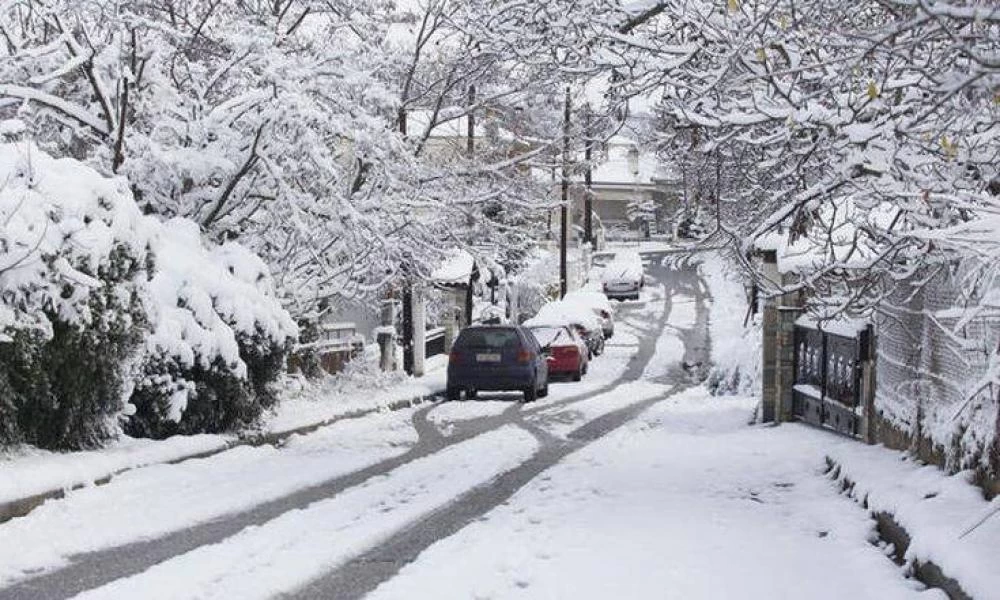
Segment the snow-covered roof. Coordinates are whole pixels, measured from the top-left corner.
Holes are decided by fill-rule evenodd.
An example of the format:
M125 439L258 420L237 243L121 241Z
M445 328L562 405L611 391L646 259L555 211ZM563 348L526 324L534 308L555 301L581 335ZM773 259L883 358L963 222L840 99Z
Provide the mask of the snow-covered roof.
M655 154L644 151L633 141L620 136L616 136L607 141L607 159L593 167L592 178L595 185L652 185L654 179L659 179L661 174L665 175Z
M435 283L447 285L467 284L475 266L475 260L473 256L466 251L458 248L452 248L447 254L438 268L432 273L431 278Z

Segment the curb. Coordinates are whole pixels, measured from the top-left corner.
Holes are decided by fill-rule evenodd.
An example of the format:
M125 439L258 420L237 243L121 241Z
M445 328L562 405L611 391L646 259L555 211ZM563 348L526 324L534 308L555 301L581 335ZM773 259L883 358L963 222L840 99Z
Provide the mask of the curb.
M25 497L0 503L0 525L12 519L25 516L48 500L62 498L72 491L86 487L106 485L116 476L129 471L157 464L178 464L186 461L210 457L241 446L259 446L272 445L279 446L292 436L309 434L340 421L362 418L378 412L392 412L419 405L443 394L443 390L398 401L377 407L353 410L315 423L277 432L253 433L226 442L219 447L168 460L139 464L114 471L106 475L83 482L79 482L64 488L55 489Z
M895 518L893 513L882 510L873 510L868 506L867 497L859 499L854 492L855 483L843 472L839 463L827 455L826 462L828 468L826 475L840 484L841 492L862 506L875 521L879 540L892 546L891 559L899 566L903 568L911 567L910 572L914 578L930 588L940 589L952 600L973 600L972 596L965 592L959 581L949 576L934 562L922 562L914 559L910 565L906 562L905 555L912 539L909 533Z

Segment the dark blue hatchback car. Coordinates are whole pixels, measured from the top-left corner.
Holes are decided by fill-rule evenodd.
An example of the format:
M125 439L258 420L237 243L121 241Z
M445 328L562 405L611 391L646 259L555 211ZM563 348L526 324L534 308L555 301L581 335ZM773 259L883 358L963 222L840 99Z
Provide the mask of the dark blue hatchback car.
M463 329L454 344L449 360L447 375L447 397L451 400L458 400L463 390L468 398L475 398L477 391L522 391L526 403L548 394L548 369L545 356L531 332L523 327L508 325L478 325Z

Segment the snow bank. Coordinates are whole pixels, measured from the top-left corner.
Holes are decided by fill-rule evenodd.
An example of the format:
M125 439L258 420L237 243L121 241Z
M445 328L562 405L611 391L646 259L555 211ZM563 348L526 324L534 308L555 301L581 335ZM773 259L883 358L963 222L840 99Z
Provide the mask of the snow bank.
M123 474L104 486L75 490L62 500L40 506L27 517L0 524L0 537L19 541L15 544L0 544L0 587L41 571L66 565L73 555L155 538L196 525L236 513L406 452L419 438L411 425L412 410L338 422L307 435L294 435L282 446L239 447L203 459L152 466ZM137 445L156 448L167 444L136 440ZM211 439L217 436L198 436Z
M85 485L118 472L151 464L167 462L206 452L218 450L226 447L234 438L230 436L208 435L177 436L163 440L136 439L123 436L100 450L60 453L30 448L9 452L6 457L0 454L0 503L10 502L60 489L70 489Z
M983 498L981 490L971 483L969 471L950 476L934 466L924 465L905 454L881 447L852 444L834 446L827 453L840 468L839 477L853 483L852 495L860 502L865 502L872 513L887 512L905 529L912 539L904 557L907 561L934 562L946 576L955 579L972 598L995 598L1000 587L1000 558L996 552L1000 531L1000 497L988 502Z
M15 501L55 490L90 486L96 481L130 469L182 459L203 453L223 450L237 441L234 435L196 435L174 436L164 440L137 439L122 435L103 449L68 453L56 453L28 447L19 447L0 454L0 503ZM386 409L401 401L431 396L445 388L446 355L429 360L427 375L422 378L405 377L397 373L375 373L371 371L326 377L317 381L290 376L283 379L280 391L281 402L271 413L265 414L259 432L280 434L334 419L353 413Z

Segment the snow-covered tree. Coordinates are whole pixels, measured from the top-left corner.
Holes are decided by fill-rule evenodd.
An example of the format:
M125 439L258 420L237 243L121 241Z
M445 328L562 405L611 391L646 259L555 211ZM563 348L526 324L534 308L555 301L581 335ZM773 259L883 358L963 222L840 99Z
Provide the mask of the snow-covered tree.
M116 417L126 417L125 429L158 436L176 430L213 432L251 423L273 400L269 390L297 333L294 323L275 298L265 265L248 251L233 243L205 248L196 223L179 217L163 223L157 216L143 215L124 178L105 178L75 159L53 159L30 141L0 142L0 248L0 387L7 391L0 406L5 441L21 441L49 448L78 448L95 446L120 431ZM5 121L4 130L15 128Z

